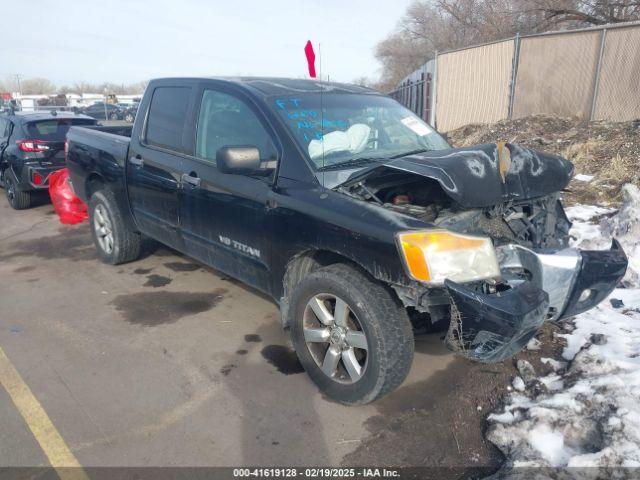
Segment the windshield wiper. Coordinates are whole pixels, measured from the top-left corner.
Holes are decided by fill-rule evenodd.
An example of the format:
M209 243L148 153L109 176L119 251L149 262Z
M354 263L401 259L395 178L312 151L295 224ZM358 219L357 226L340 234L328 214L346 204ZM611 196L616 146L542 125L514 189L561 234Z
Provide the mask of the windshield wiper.
M368 164L369 163L381 161L386 160L386 158L374 157L360 157L352 159L346 161L328 165L318 168L318 171L323 171L341 169L351 167L356 167Z
M422 148L424 149L417 149L387 157L360 157L337 163L328 165L318 168L318 171L336 170L351 167L356 167L366 165L366 164L394 159L416 154L431 151L428 149Z
M431 151L427 149L422 148L424 149L418 149L410 151L395 155L389 157L390 159L394 159L403 157L407 156L426 152Z

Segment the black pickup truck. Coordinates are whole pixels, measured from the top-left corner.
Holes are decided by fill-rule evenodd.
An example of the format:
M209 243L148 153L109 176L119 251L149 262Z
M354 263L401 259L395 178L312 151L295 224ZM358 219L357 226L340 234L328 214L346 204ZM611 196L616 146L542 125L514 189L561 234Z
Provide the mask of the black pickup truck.
M272 78L182 78L153 80L148 86L131 130L76 126L69 130L67 163L75 192L90 204L90 224L100 258L111 265L136 260L144 234L269 294L280 305L283 326L289 330L300 361L316 384L330 397L349 404L370 402L398 387L408 373L414 350L414 333L435 325L449 324L444 340L451 349L475 361L498 362L514 354L528 342L545 320L559 320L587 310L604 299L624 274L628 261L616 240L608 251L580 251L568 247L569 222L558 197L571 178L573 166L562 158L504 143L454 149L426 123L392 99L368 89L344 84Z

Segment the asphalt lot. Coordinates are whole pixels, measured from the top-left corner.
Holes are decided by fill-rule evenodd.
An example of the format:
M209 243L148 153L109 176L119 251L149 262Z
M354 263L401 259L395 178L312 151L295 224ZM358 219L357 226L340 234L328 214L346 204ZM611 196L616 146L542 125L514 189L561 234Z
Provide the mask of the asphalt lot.
M113 268L96 260L87 222L78 226L62 226L49 203L21 212L10 209L2 192L0 203L0 347L82 466L156 466L321 465L496 465L498 455L482 438L483 413L474 408L495 395L497 370L484 379L482 371L448 353L436 334L418 338L415 359L409 378L394 394L370 406L346 407L325 399L301 370L286 334L280 327L277 306L263 295L172 251L150 243L142 260ZM32 432L33 422L21 415L4 388L0 388L0 466L46 466L48 461ZM469 392L470 378L480 385Z

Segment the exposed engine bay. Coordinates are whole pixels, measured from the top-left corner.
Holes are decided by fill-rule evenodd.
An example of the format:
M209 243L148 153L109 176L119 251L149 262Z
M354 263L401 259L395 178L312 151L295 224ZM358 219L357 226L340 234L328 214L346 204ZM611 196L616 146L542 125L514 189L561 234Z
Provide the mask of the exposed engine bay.
M563 158L508 144L489 144L474 147L395 158L353 173L334 189L356 198L425 222L426 229L397 233L410 283L390 285L407 308L415 330L448 321L447 345L450 349L475 360L493 362L506 358L523 348L545 320L560 320L592 308L610 293L626 271L627 257L614 239L610 250L584 251L569 247L569 230L571 226L560 201L560 193L569 182L574 167ZM444 239L456 235L475 246L446 249ZM488 241L493 256L482 247Z
M515 200L489 207L479 208L463 208L445 193L438 182L408 173L396 172L364 180L345 188L348 193L367 201L374 202L385 208L414 217L442 228L463 233L485 235L493 239L495 246L515 243L532 249L559 249L567 246L571 224L565 214L559 199L559 192L533 199Z

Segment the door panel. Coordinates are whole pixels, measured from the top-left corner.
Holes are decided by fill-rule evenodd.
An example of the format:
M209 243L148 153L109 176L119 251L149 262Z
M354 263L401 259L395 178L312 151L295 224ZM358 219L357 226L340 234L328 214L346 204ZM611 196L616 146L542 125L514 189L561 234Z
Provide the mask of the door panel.
M151 237L157 239L170 246L176 248L180 247L178 226L179 222L179 206L178 199L182 169L181 158L175 155L146 148L138 149L139 153L130 148L126 171L129 197L133 214L141 231Z
M186 122L190 108L192 89L188 87L156 87L153 93L147 117L144 143L132 139L126 171L128 190L131 208L137 223L142 232L172 247L181 249L181 237L179 231L179 196L182 185L180 178L183 171L183 156L186 151L183 141Z
M184 181L180 207L181 229L185 252L197 259L250 285L266 292L269 287L269 241L265 221L265 212L267 197L270 191L269 185L262 180L243 176L222 174L212 165L207 165L195 160L183 159L184 175L201 179L198 187Z
M261 115L249 101L224 90L204 89L199 96L201 100L198 114L195 157L183 158L183 174L185 178L180 205L181 230L186 252L211 266L263 291L270 291L270 233L266 221L267 199L271 192L271 178L269 174L275 166L278 155ZM216 166L216 153L222 146L257 146L265 165L264 176L252 176L221 173Z

